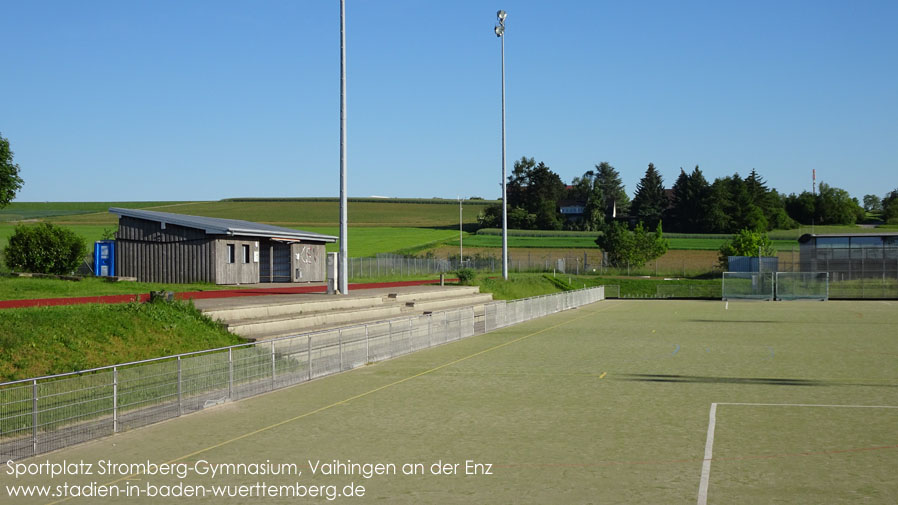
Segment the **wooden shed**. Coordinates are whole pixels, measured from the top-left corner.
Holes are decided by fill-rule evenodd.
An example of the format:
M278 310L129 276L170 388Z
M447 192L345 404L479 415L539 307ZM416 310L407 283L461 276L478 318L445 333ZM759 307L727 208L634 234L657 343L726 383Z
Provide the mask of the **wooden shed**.
M119 276L135 277L144 282L177 283L206 282L217 284L243 284L273 282L321 282L326 280L325 265L326 261L325 244L335 242L337 237L247 221L205 217L135 209L110 208L109 212L119 216L119 227L116 235L115 270Z

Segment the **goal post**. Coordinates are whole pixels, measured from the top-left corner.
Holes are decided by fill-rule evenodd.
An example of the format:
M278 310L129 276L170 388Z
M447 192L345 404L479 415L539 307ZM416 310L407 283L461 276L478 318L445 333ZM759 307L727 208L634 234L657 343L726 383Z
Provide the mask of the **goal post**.
M722 300L738 299L774 300L774 286L775 281L774 272L722 272Z
M776 300L790 300L805 299L820 300L824 301L828 300L829 276L828 272L776 272Z

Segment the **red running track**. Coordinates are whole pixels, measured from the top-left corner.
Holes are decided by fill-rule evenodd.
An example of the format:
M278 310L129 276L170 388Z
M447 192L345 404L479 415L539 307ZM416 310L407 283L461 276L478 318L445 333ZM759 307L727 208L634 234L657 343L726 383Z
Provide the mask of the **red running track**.
M73 305L95 303L112 304L116 303L145 302L149 299L149 293L137 294L111 295L84 297L54 298L18 300L0 300L0 309L46 306ZM276 288L265 288L237 289L214 291L180 292L174 295L179 299L200 299L289 294L316 293L326 293L326 286L322 285L314 286L296 286ZM365 283L349 284L350 291L362 289L384 288L436 284L439 280L417 280L379 283ZM458 279L444 279L448 282L456 282Z

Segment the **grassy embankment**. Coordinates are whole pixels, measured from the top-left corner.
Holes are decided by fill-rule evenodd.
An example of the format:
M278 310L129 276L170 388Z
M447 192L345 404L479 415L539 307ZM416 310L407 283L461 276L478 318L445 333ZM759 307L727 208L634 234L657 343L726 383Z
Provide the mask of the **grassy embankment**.
M191 304L179 302L175 303L156 302L107 305L97 304L75 306L7 309L0 312L0 381L12 380L73 371L126 362L238 344L245 340L228 332L220 325L201 315Z

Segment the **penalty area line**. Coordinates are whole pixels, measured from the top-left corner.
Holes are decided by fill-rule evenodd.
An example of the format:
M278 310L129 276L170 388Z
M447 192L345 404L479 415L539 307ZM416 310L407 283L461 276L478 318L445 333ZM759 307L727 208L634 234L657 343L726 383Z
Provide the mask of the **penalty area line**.
M729 402L716 402L711 404L709 412L709 420L706 438L706 442L699 487L697 505L707 505L709 482L716 422L717 405L746 406L772 406L795 407L840 408L867 408L890 409L898 409L898 406L874 405L850 405L828 404L808 404L786 403L751 403Z

